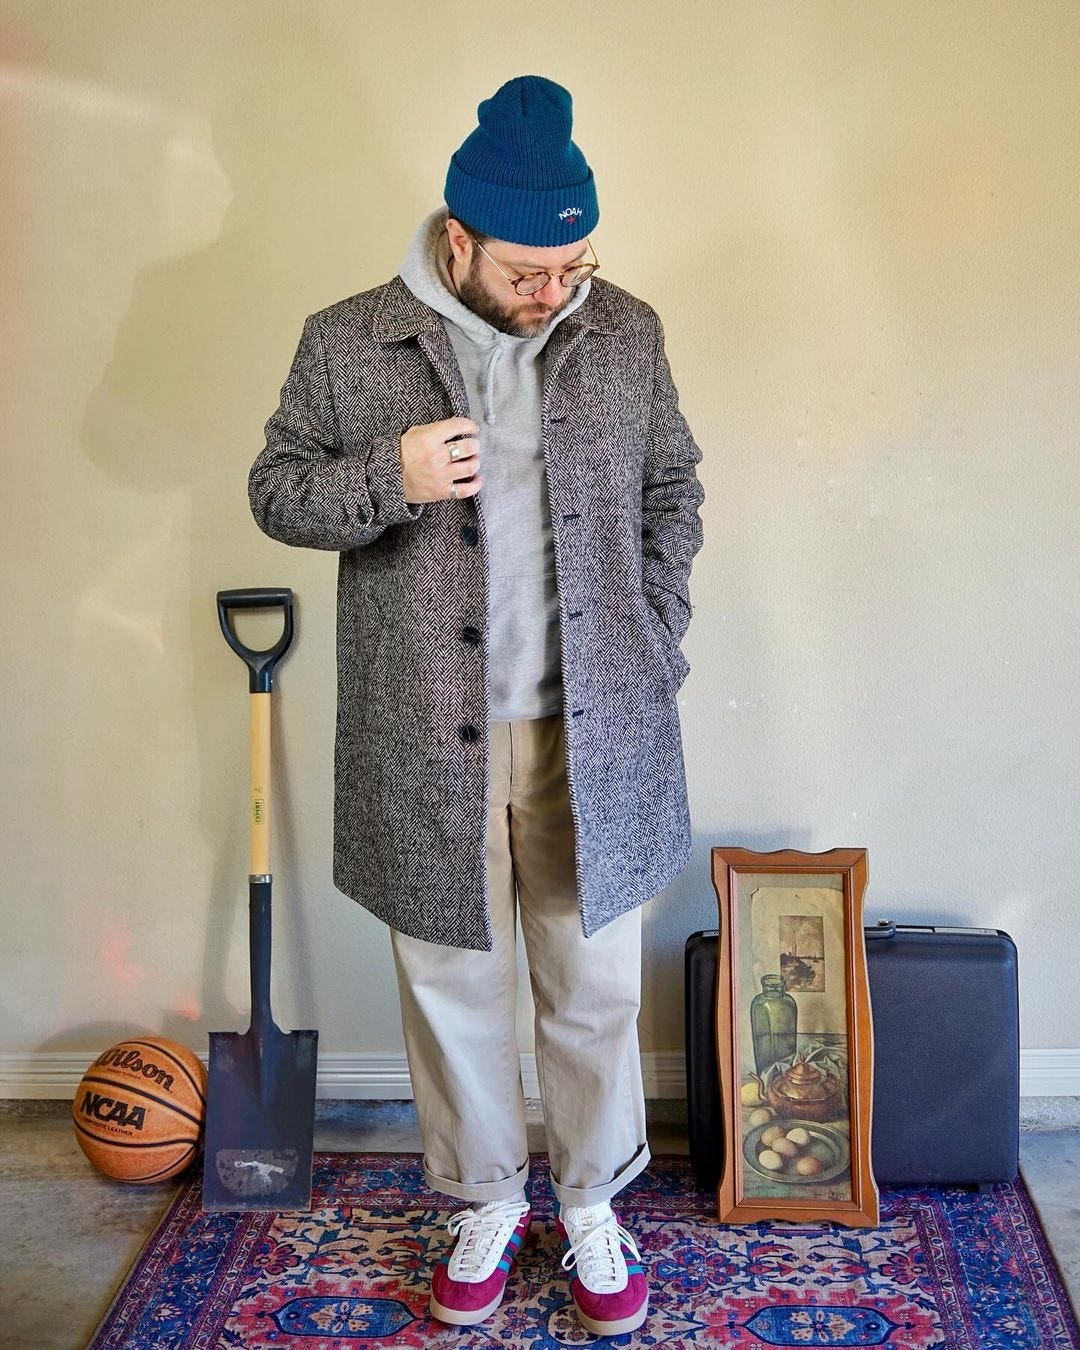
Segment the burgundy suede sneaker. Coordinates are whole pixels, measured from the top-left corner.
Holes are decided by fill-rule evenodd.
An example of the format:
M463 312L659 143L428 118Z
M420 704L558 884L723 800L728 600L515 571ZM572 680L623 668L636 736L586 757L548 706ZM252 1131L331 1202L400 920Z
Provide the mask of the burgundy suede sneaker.
M512 1200L477 1204L454 1214L447 1223L448 1230L457 1236L457 1242L448 1260L439 1261L434 1269L429 1305L431 1315L443 1322L455 1325L470 1325L483 1321L495 1311L501 1302L512 1264L529 1231L531 1212L529 1203Z
M644 1323L648 1310L648 1289L637 1246L630 1234L620 1226L609 1204L604 1202L593 1206L564 1208L556 1222L557 1231L568 1247L562 1261L563 1268L577 1267L577 1276L571 1280L570 1289L579 1320L586 1329L597 1335L614 1336L635 1330Z

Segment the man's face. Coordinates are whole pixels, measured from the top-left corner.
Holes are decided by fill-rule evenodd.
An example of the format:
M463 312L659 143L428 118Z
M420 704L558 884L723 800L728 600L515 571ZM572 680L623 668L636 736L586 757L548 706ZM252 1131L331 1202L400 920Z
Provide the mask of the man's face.
M495 328L518 337L536 337L573 298L576 288L565 288L557 276L551 277L541 291L522 297L492 263L493 258L512 279L524 274L549 269L556 272L590 256L585 240L552 248L536 248L497 239L484 244L490 259L462 229L458 222L451 220L449 226L452 249L452 276L462 303Z

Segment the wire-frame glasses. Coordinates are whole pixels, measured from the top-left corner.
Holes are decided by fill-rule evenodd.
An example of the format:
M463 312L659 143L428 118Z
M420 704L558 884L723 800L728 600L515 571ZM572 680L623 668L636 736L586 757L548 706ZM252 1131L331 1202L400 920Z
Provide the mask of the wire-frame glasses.
M593 256L592 262L574 264L557 273L542 271L524 274L515 278L509 275L474 236L470 236L492 264L513 287L519 295L526 296L534 294L544 288L553 276L557 276L564 288L573 288L579 286L595 272L599 265L597 257L590 240L586 241Z

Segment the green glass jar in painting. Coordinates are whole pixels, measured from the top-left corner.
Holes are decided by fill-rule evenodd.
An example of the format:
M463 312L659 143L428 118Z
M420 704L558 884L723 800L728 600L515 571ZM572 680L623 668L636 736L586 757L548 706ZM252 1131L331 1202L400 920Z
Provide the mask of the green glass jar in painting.
M761 1076L772 1064L793 1058L796 1048L797 1018L797 1005L794 999L786 990L784 978L778 974L766 974L761 979L762 991L753 998L750 1007L750 1015L756 1072Z

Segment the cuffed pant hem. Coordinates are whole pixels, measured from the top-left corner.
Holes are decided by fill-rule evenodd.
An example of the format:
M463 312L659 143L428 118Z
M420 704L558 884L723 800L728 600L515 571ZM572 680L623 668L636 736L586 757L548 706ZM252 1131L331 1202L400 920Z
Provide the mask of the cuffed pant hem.
M529 1163L527 1159L525 1164L512 1176L492 1182L472 1183L461 1183L435 1174L424 1164L425 1181L429 1188L463 1200L484 1202L511 1198L524 1188L529 1175Z
M638 1151L631 1160L612 1180L597 1186L582 1188L563 1186L552 1177L551 1182L553 1192L560 1205L573 1206L586 1206L609 1200L645 1168L651 1160L650 1148L646 1143L641 1145Z

